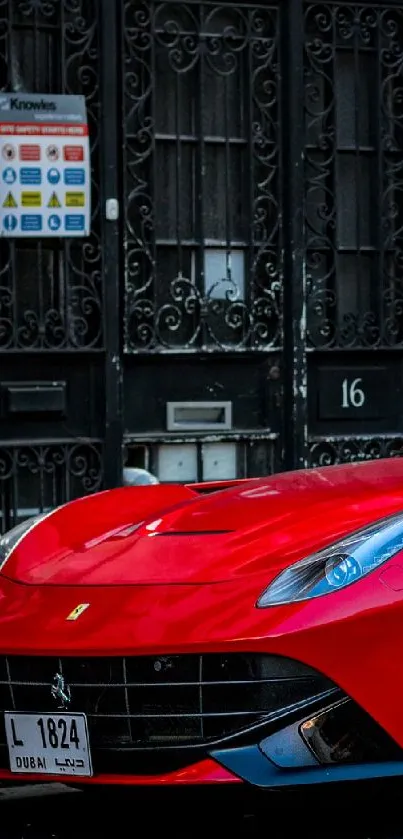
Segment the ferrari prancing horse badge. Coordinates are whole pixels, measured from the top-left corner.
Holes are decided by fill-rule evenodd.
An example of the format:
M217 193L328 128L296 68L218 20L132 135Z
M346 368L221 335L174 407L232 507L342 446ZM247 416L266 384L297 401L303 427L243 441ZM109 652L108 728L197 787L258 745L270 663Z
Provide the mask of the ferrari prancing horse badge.
M88 608L90 604L88 603L83 603L78 605L69 613L69 614L66 619L68 621L74 621L78 619L84 611Z

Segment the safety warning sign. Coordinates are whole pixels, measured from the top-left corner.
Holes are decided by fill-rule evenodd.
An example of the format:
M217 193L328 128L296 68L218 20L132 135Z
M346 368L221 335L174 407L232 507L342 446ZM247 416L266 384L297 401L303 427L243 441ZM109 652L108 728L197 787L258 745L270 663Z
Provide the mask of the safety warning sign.
M19 159L22 161L39 161L41 156L40 150L40 146L36 144L32 144L28 145L23 144L19 146Z
M6 196L3 202L3 207L6 208L16 208L17 206L17 202L10 190Z
M24 207L41 207L42 203L42 197L41 192L30 192L26 191L21 193L21 205Z
M63 156L65 161L72 162L82 162L84 159L84 150L82 146L76 145L65 145L63 148Z
M66 192L66 207L81 207L81 208L85 206L85 192Z
M84 96L21 94L0 93L0 237L41 237L48 236L81 237L90 235L91 208L90 203L90 163L88 123Z
M62 206L60 201L56 193L57 192L53 192L51 196L47 205L48 207L53 208L59 208Z

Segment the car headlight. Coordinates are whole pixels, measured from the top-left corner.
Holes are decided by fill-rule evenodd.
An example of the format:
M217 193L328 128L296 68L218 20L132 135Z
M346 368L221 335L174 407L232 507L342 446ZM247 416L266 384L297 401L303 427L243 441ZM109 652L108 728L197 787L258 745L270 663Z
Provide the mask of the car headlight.
M48 514L46 513L30 518L19 524L2 535L0 535L0 572L11 553L23 537L41 520Z
M378 521L343 538L332 545L296 563L283 571L273 580L260 597L256 605L261 608L298 602L322 596L346 587L367 575L403 549L403 512Z

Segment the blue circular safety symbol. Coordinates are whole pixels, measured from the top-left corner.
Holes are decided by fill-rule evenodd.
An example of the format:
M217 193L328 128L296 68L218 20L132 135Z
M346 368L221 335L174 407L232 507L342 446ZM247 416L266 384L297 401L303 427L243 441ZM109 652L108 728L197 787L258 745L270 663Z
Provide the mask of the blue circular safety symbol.
M3 221L3 228L8 232L14 231L16 229L17 225L17 217L12 214L8 214L4 216Z
M61 225L61 220L59 216L54 214L53 214L49 217L48 221L48 225L50 230L55 231L59 230L59 229Z
M60 180L61 175L60 174L59 170L55 168L52 168L48 170L47 176L49 183L53 184L57 184Z
M16 181L17 175L15 170L11 167L8 167L3 170L2 176L3 180L6 184L12 184Z

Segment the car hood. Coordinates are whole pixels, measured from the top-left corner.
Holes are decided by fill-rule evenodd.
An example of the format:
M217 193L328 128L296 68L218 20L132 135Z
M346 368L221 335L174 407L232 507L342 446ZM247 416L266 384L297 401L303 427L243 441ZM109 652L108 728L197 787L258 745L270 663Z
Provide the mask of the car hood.
M260 574L268 582L279 570L365 524L403 508L403 461L397 459L382 462L303 471L243 482L232 488L201 495L190 487L167 485L124 488L105 492L70 503L48 514L24 536L3 565L2 576L29 585L90 586L188 584L218 583Z

